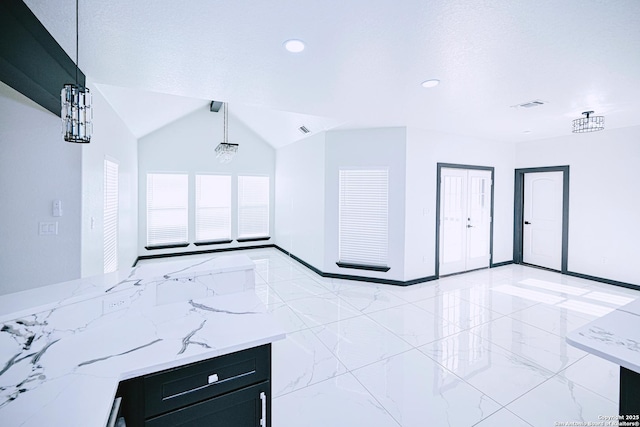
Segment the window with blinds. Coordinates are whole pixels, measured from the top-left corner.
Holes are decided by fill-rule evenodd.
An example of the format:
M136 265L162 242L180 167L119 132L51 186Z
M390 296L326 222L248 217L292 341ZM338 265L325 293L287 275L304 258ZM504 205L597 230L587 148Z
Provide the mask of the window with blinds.
M104 254L104 273L109 273L118 270L118 209L119 205L118 200L119 195L118 186L118 175L119 165L111 160L104 159L104 173L103 184L104 190L103 213L103 228L104 232L103 236Z
M188 174L147 174L147 247L187 244L188 240Z
M217 175L196 175L195 214L195 234L196 242L208 242L230 240L231 234L231 176Z
M388 257L388 169L346 169L339 171L339 260L338 264L342 267L374 267L364 269L387 271Z
M268 237L269 233L269 177L261 176L238 176L238 239L248 239L253 238Z

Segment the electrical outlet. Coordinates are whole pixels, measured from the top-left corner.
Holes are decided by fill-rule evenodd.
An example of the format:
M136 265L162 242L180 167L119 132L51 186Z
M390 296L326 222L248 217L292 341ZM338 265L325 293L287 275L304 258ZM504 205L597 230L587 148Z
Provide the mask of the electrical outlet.
M120 296L113 296L107 297L103 299L103 314L107 314L113 312L129 307L131 303L130 299L128 297Z

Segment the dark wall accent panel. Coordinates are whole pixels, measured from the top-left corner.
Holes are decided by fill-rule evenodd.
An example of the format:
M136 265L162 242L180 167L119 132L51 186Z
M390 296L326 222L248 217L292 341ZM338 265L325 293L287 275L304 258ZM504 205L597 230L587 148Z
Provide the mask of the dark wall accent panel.
M56 115L61 116L60 92L65 84L76 82L76 65L26 5L20 0L1 0L0 5L0 80ZM85 75L78 70L78 83L82 88L85 84Z

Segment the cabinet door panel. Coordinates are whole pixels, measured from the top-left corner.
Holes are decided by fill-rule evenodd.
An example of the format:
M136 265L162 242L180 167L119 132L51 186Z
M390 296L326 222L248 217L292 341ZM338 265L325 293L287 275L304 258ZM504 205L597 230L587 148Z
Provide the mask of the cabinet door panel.
M145 427L260 427L263 418L265 427L270 427L270 385L269 380L261 383L214 398L150 419L145 422Z
M270 379L270 345L249 349L171 370L161 372L144 377L145 403L145 417L147 418L171 411L175 409L218 396L224 393L266 380Z

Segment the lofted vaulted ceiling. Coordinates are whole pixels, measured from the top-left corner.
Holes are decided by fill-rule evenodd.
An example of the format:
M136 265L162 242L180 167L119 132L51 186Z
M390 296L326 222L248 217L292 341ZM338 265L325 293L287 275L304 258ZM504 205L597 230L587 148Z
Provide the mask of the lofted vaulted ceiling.
M348 0L344 1L278 0L193 0L187 1L80 0L79 66L96 84L136 135L143 135L214 99L231 103L231 111L276 148L304 137L297 129L302 124L314 131L335 128L410 126L501 141L522 141L570 134L571 121L587 109L605 116L607 129L640 125L640 0ZM70 56L75 59L75 0L24 0L30 8ZM307 49L294 55L283 48L283 41L293 38L304 40ZM419 84L426 79L440 79L440 85L426 90ZM512 107L533 100L544 100L544 105L532 108ZM132 105L126 91L133 88L138 100Z

